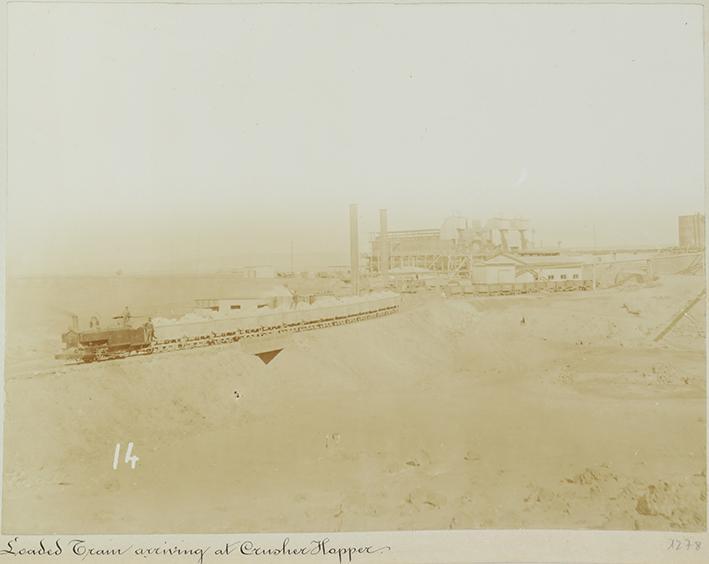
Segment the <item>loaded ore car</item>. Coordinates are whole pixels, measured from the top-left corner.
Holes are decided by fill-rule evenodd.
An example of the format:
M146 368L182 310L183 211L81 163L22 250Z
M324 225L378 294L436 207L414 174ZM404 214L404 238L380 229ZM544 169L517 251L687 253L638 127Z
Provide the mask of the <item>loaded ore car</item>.
M347 324L389 315L398 311L401 297L388 291L361 296L352 296L341 299L330 297L322 301L306 304L281 304L277 307L256 304L255 308L242 310L236 300L202 300L202 308L177 320L157 317L140 326L134 327L129 324L130 315L126 309L123 315L113 318L123 320L120 326L108 329L100 329L98 319L93 318L88 330L82 331L78 330L78 318L74 318L72 328L61 336L66 349L55 358L81 362L90 362L123 358L128 356L151 354L238 342L243 339L259 338Z

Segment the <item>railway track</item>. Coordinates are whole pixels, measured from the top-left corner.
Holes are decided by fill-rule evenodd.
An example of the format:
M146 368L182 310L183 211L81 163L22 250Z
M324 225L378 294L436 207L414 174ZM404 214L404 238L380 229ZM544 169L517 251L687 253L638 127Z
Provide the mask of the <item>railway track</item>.
M59 354L55 357L70 361L66 364L75 364L107 361L170 352L181 351L220 345L231 344L252 339L290 334L345 325L386 316L396 313L399 309L399 305L395 305L355 314L317 320L261 327L257 329L251 329L208 334L196 337L186 337L178 339L158 340L147 345L136 348L119 350L111 350L104 348L85 350L80 349Z

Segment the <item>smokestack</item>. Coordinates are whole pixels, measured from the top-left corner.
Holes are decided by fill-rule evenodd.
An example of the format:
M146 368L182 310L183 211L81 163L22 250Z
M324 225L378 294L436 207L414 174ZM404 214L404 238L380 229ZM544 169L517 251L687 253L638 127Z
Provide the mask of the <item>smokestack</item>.
M507 238L507 230L505 229L499 229L501 240L502 249L505 253L509 250Z
M359 295L359 265L358 232L358 208L357 204L350 204L350 232L351 254L351 275L354 295Z
M387 274L389 270L389 252L388 229L388 224L387 209L380 209L380 264L379 266L380 274Z
M526 231L524 230L519 230L521 245L521 249L523 250L527 250L528 246L528 241L526 235Z

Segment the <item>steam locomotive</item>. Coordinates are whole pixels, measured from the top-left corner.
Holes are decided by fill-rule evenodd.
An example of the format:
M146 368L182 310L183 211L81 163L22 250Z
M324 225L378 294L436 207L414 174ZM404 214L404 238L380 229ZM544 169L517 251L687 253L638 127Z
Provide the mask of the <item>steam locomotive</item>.
M362 297L351 297L297 309L277 309L265 308L239 315L219 315L214 318L208 316L195 319L165 320L156 319L154 325L150 318L142 325L131 325L131 316L127 308L122 316L113 317L118 320L117 327L102 329L97 318L91 318L89 330L80 330L77 316L73 316L71 328L61 336L65 349L54 357L72 362L90 362L117 359L126 357L159 353L241 342L248 347L259 339L292 333L347 324L389 315L399 310L400 295L388 292ZM273 356L265 358L261 355L277 352L277 348L254 352L266 363ZM261 342L258 347L267 346Z
M71 328L61 336L64 347L64 351L54 356L58 359L90 362L112 358L118 358L139 351L149 352L155 340L155 333L154 328L150 320L143 324L135 327L130 325L130 315L126 309L125 315L113 319L123 319L123 324L117 327L102 329L96 317L91 318L89 330L80 331L78 327L78 318L73 315Z

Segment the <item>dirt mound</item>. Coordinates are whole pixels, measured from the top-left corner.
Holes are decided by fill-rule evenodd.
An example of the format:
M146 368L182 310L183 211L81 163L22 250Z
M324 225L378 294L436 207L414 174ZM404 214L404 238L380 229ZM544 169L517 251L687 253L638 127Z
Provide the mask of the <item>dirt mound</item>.
M705 519L706 499L706 489L702 487L702 481L698 479L676 483L670 483L663 481L647 485L644 492L637 497L635 511L640 515L659 518L669 522L670 528L687 529L693 529L702 525Z
M703 473L670 481L663 480L648 482L612 471L607 463L594 467L590 467L571 477L563 479L558 486L538 486L530 484L524 502L528 511L536 518L545 518L558 521L568 516L580 523L595 518L594 526L601 529L686 530L701 530L706 520L706 481Z
M703 510L705 453L704 350L689 340L667 350L649 344L653 331L695 294L696 282L665 280L660 286L628 292L599 291L593 294L467 299L428 294L406 296L400 313L380 319L293 335L268 366L236 344L87 365L55 367L38 375L30 349L44 351L46 330L13 334L12 351L23 358L7 365L6 393L4 523L17 532L81 530L87 532L193 532L313 530L370 530L504 527L699 530L706 521ZM131 442L140 461L137 469L111 467L115 445ZM106 288L88 293L93 301Z
M582 485L592 485L601 482L605 482L611 480L618 481L618 476L611 472L608 466L602 466L595 468L587 468L582 472L571 478L567 478L563 481L567 483Z

